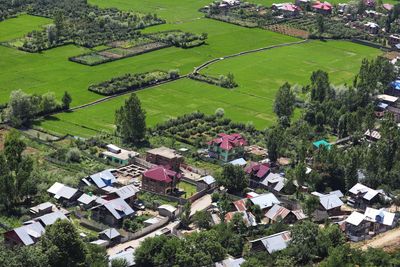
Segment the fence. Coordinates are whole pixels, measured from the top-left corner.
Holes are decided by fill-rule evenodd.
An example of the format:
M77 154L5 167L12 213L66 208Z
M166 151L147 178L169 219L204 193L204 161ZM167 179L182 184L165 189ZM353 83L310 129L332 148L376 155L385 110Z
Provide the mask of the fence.
M160 220L160 221L156 223L146 227L134 233L126 232L127 234L128 235L121 239L121 243L123 243L132 240L137 239L146 235L164 226L168 223L170 219L167 217L165 217Z
M84 226L85 227L94 231L100 232L105 230L109 228L109 227L100 223L90 220L83 218L81 218L80 221L80 225Z

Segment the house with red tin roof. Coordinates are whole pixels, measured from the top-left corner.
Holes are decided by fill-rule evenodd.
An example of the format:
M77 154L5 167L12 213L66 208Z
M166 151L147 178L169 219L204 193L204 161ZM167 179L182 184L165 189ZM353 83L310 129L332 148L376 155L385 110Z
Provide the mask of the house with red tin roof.
M244 148L247 144L246 139L242 135L237 133L231 134L220 133L217 138L214 139L208 143L208 152L210 157L215 158L221 160L225 162L231 161L238 158L243 156L244 152Z
M278 4L274 4L272 5L272 9L279 12L285 17L290 17L299 15L301 8L298 6L292 3L280 3Z
M181 174L174 171L168 169L163 166L157 166L150 169L143 173L142 178L142 189L157 193L164 194L168 194L172 192L176 187L176 185L179 181L181 177Z
M312 6L312 10L313 8L314 12L322 14L331 14L332 10L332 4L331 4L328 2L322 2L316 1Z
M259 185L265 178L270 172L270 167L269 163L268 163L249 162L251 163L247 167L246 165L245 171L249 176L250 183L250 187L258 187Z

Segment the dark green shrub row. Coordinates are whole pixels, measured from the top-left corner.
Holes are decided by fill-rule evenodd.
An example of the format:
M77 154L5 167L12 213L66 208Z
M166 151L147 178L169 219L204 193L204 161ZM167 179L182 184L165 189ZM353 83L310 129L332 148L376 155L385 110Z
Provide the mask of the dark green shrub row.
M218 77L213 77L208 75L204 75L199 73L193 73L188 75L189 78L195 80L219 86L225 88L229 88L229 89L237 87L238 85L234 80L234 76L230 72L226 77L225 75L221 75Z
M102 95L112 95L132 90L136 90L145 87L164 81L171 79L175 79L179 77L178 71L172 70L168 72L162 71L156 71L144 73L132 74L127 74L123 76L117 77L107 81L97 84L89 86L88 90Z

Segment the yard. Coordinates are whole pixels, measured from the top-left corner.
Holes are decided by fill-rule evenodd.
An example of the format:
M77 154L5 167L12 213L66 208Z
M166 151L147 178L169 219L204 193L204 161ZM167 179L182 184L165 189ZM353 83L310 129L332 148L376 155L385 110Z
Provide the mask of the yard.
M12 40L17 38L22 37L28 32L34 30L38 30L42 27L53 22L49 19L35 16L25 15L21 15L20 17L14 18L9 19L0 23L0 42Z
M185 181L182 181L177 184L177 188L184 190L185 194L181 197L188 198L190 198L192 196L197 192L196 187L196 186L190 183Z

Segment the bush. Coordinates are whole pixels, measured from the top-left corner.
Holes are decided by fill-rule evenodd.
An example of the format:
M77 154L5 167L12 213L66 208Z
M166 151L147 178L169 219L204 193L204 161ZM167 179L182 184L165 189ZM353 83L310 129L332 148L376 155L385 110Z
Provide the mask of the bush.
M74 148L69 149L69 150L66 155L66 161L69 162L80 162L81 158L81 153L79 149L74 147Z

